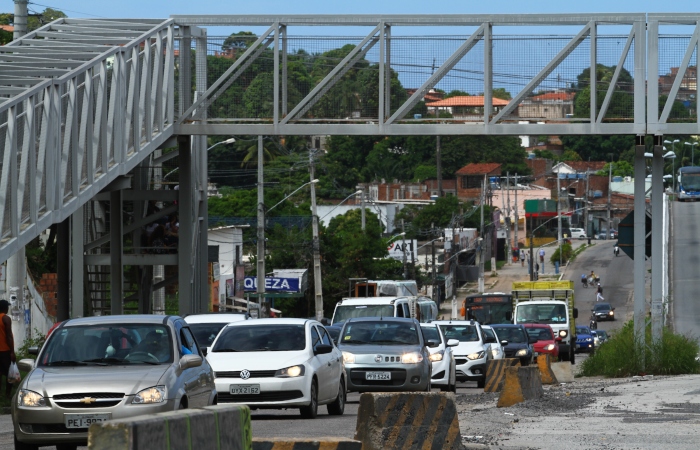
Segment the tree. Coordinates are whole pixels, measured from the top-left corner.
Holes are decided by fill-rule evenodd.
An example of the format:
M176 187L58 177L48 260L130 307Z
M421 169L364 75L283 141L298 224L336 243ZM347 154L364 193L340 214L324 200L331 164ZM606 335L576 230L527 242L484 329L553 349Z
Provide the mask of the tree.
M603 169L597 172L596 175L605 176L609 176L610 172L610 165L612 164L612 176L621 176L619 177L634 176L634 169L633 165L626 161L616 161L618 162L610 163L606 163Z
M224 41L221 47L223 51L227 51L233 49L243 49L244 52L258 37L252 32L248 31L239 31L241 32L234 33L230 35Z
M67 16L65 13L59 10L51 8L46 8L43 12L37 15L30 15L27 20L27 25L28 31L32 31L43 26L60 18L66 18Z
M618 77L612 97L605 115L605 119L632 119L634 112L634 81L628 70L622 68ZM577 83L573 86L577 91L574 100L574 113L575 117L590 117L590 69L586 67L577 77ZM616 69L616 66L606 66L602 64L596 64L596 104L599 109L604 100Z
M635 136L631 135L613 135L609 136L597 135L568 135L561 138L565 151L572 151L578 154L583 161L593 161L610 160L609 155L613 154L616 158L621 155L627 154L631 151L632 157L634 154Z

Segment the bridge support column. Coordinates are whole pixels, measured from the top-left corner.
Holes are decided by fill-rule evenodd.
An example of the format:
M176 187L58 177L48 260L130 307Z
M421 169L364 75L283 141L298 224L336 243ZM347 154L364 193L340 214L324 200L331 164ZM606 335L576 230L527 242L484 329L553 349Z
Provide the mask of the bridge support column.
M662 258L663 246L663 214L664 201L663 182L664 157L663 136L655 136L652 165L652 193L651 197L652 225L652 255L651 262L652 266L651 299L652 343L660 343L662 333L663 299L663 262Z
M645 181L646 177L646 163L644 154L646 149L644 140L646 136L637 136L637 142L635 148L634 175L634 249L634 331L636 338L637 351L642 359L642 367L644 367L646 290L645 281L645 273L646 259L645 255L646 231L645 227L646 209Z
M57 224L57 303L56 318L57 322L63 321L69 319L69 315L70 309L69 305L70 299L70 274L71 270L70 255L70 218L68 218Z
M193 308L195 291L193 287L194 274L193 269L193 226L198 218L193 216L192 199L193 194L192 171L191 136L187 135L178 136L179 156L179 196L178 200L179 210L178 255L178 280L179 284L178 299L179 315L183 316L194 312Z
M84 206L80 206L72 215L70 219L71 227L71 253L69 265L71 272L70 314L72 318L84 317L84 272L85 268L84 263ZM62 263L59 260L59 271Z
M110 192L110 306L112 315L116 315L123 314L123 304L124 298L123 289L124 281L122 259L123 261L123 240L122 191L119 189Z

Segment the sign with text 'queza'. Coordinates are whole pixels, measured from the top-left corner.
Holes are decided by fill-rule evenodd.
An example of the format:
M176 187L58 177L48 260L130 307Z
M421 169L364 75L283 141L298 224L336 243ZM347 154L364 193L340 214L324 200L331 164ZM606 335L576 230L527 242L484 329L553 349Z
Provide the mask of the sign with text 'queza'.
M299 292L300 283L298 278L285 278L265 277L265 292ZM253 276L244 278L244 291L249 292L253 292L257 291L257 277Z

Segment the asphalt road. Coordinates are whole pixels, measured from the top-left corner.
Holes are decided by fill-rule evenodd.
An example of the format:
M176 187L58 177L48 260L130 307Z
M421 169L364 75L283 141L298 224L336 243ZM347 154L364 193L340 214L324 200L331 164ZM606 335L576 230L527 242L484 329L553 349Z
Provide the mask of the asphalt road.
M672 314L674 330L678 333L700 337L700 304L697 300L697 286L700 275L700 204L695 202L690 203L673 202L671 211L672 217L671 221L672 225L670 244L672 307Z

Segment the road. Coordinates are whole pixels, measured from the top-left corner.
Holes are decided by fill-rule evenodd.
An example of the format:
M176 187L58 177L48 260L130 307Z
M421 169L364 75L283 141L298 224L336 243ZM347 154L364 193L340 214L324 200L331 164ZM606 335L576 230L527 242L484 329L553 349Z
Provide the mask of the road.
M700 304L697 300L697 285L700 278L700 219L700 203L693 202L689 203L673 202L671 211L672 217L671 221L672 227L671 232L670 247L672 303L672 321L675 332L696 337L700 336Z

